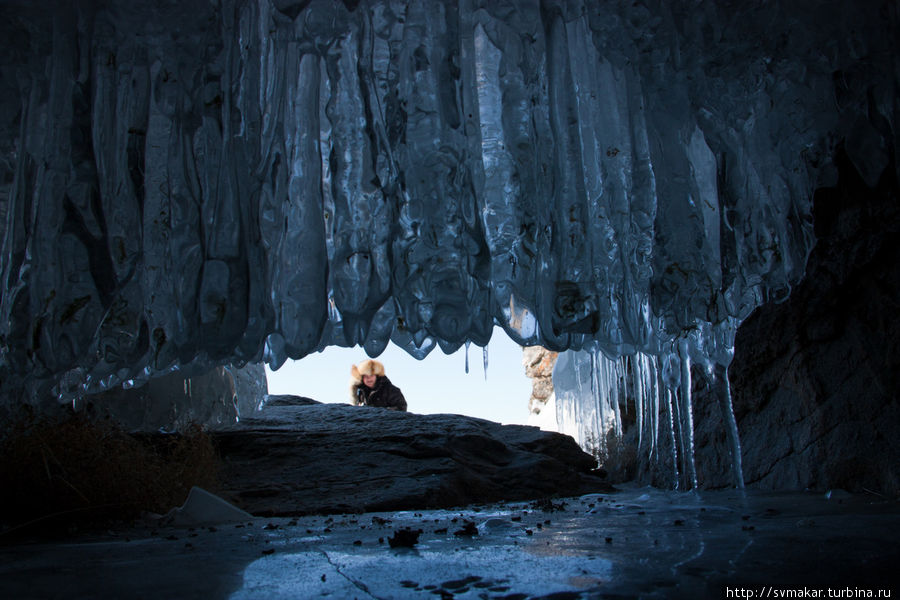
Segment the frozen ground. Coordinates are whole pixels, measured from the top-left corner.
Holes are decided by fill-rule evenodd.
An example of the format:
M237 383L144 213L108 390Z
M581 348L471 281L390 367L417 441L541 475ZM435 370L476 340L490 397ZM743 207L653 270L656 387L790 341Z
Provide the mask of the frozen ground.
M308 598L582 598L637 597L643 598L756 597L866 597L898 592L900 504L874 496L853 496L842 492L774 494L726 492L676 493L643 488L614 493L532 503L509 503L452 510L323 516L292 519L256 519L243 523L191 529L139 529L73 541L0 547L0 598L230 598L235 599ZM388 540L404 527L422 531L415 546L391 548Z

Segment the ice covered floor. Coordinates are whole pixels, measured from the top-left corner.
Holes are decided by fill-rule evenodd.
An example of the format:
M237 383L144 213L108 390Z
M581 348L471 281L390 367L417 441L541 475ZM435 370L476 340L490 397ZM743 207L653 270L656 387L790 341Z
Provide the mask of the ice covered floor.
M0 598L230 598L234 599L309 598L607 598L749 597L748 592L775 598L784 590L792 597L867 597L867 591L898 594L900 504L871 496L853 496L842 492L777 494L718 492L681 494L643 488L548 502L499 504L458 510L359 514L291 519L261 519L211 528L139 530L72 542L28 544L0 547ZM403 527L423 531L413 548L391 548L387 540Z

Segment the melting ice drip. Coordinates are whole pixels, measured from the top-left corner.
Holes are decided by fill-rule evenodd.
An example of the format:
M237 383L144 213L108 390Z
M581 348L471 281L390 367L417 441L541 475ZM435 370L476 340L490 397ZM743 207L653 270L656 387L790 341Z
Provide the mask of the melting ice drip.
M844 139L848 154L869 181L890 164L883 131L896 130L896 15L872 3L824 12L791 1L718 10L715 3L493 1L345 2L111 0L103 3L62 3L52 12L27 2L6 4L0 26L4 113L19 118L0 120L0 202L5 210L0 281L0 383L30 399L55 390L63 399L168 372L266 360L273 367L330 345L361 346L374 357L391 341L421 359L436 347L450 353L469 341L485 347L496 322L519 344L591 351L596 391L628 379L638 392L644 448L657 448L657 402L683 441L683 471L691 481L689 427L689 387L658 383L670 360L686 333L739 322L764 300L784 298L801 274L813 240L809 198L828 168L834 139ZM690 343L692 360L706 364L708 343ZM592 417L605 428L619 404L605 400L611 410ZM877 89L851 84L857 80L881 82Z

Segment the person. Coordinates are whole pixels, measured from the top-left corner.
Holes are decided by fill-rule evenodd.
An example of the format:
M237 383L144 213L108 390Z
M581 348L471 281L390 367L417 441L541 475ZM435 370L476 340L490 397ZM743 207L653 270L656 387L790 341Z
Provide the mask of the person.
M351 369L351 381L350 386L351 404L358 406L371 406L387 408L392 410L407 411L407 403L400 389L392 383L386 376L383 364L377 361L369 359L364 361L358 365L353 365Z

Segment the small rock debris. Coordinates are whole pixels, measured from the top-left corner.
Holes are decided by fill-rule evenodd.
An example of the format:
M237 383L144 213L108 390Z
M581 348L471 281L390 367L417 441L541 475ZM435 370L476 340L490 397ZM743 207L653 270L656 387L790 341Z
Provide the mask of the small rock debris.
M466 520L464 523L462 528L454 532L454 536L474 536L478 535L478 531L476 526L474 522Z
M419 537L422 532L421 529L414 530L408 527L395 530L393 536L388 538L388 542L391 548L406 547L414 547L418 542Z

